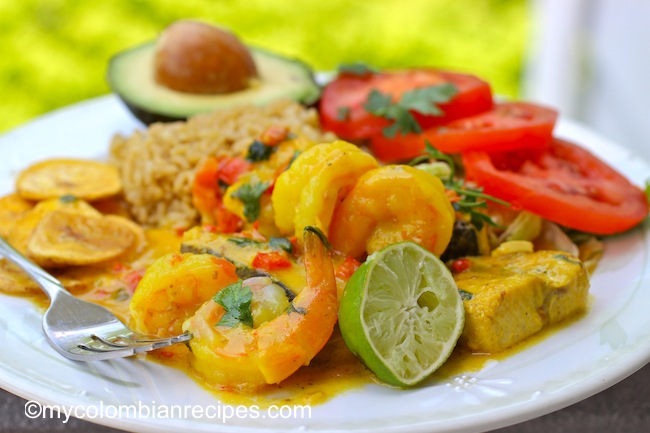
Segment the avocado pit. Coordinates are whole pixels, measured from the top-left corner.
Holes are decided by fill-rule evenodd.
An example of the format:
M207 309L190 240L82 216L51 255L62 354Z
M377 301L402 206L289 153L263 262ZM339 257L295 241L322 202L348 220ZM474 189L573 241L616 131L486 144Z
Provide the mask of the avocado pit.
M257 68L249 50L235 35L211 25L195 21L184 20L172 24L163 31L156 44L155 63L154 69L156 83L176 91L199 94L225 94L242 90L248 88L252 80L258 76Z

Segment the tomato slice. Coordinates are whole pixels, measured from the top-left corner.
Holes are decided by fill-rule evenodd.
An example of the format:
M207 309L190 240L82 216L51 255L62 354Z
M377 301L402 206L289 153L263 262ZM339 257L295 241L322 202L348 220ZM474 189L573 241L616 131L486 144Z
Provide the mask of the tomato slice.
M555 110L535 104L523 102L507 102L496 104L493 110L476 115L456 120L444 125L427 129L420 134L397 135L390 139L380 133L370 139L370 146L376 157L384 162L395 162L407 160L423 154L426 140L443 153L455 153L472 150L497 151L505 151L523 148L540 148L550 142L558 114Z
M644 192L607 164L588 151L565 140L554 139L545 150L523 150L503 153L465 152L462 156L467 178L484 187L485 192L510 202L515 207L530 211L566 227L596 234L612 234L625 231L639 224L648 214L648 201Z
M491 89L488 83L472 75L431 69L414 69L410 70L386 72L375 74L358 75L343 73L326 85L323 91L319 107L322 128L333 132L342 139L353 141L360 141L379 133L390 124L388 120L368 113L363 106L373 88L391 95L397 100L405 91L446 83L453 83L459 91L452 100L438 106L444 112L444 116L426 116L414 113L415 117L423 128L427 128L454 120L462 117L474 115L490 109L493 105Z

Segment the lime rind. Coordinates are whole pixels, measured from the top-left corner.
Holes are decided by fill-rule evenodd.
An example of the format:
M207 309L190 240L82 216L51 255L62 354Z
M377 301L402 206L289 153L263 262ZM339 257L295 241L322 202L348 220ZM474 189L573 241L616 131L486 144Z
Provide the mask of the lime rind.
M371 255L352 277L347 285L342 298L339 320L341 331L348 347L383 381L398 386L412 386L426 378L444 363L452 352L462 331L464 323L464 307L451 273L437 257L412 242L402 242L387 247Z

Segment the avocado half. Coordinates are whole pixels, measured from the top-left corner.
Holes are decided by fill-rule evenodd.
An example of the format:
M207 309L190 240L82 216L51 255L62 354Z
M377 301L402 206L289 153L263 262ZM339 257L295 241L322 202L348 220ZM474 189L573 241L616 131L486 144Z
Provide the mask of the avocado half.
M320 95L320 87L315 83L312 69L306 64L296 59L287 58L255 47L249 47L258 71L259 79L250 87L244 90L226 94L212 95L195 94L176 91L160 85L154 79L154 69L155 42L153 41L121 52L112 57L109 63L107 75L108 84L137 118L146 124L184 120L193 115L239 105L265 105L279 99L291 99L309 106L316 102Z

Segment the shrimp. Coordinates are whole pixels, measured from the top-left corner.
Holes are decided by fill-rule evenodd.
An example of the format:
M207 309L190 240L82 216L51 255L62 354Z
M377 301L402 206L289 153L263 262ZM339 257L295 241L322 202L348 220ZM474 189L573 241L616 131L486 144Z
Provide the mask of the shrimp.
M361 150L355 145L342 141L336 141L331 143L321 144L308 149L298 156L291 166L276 179L272 195L272 202L275 213L275 223L283 235L299 234L307 226L314 225L327 232L335 205L363 173L376 167L378 163L371 155Z
M334 211L328 235L330 241L334 249L356 258L362 258L365 252L370 254L392 243L410 239L439 256L443 253L451 238L455 214L441 181L435 176L412 167L403 165L392 165L370 170L360 177L354 186Z
M238 280L235 266L229 261L208 254L170 253L156 260L147 270L137 286L130 303L130 314L132 326L139 331L163 337L181 334L183 321L194 314L198 307L222 288Z
M183 326L183 331L190 331L193 335L190 345L192 354L191 365L200 374L210 381L227 386L255 386L278 383L287 378L302 366L307 365L322 348L330 337L336 324L338 307L337 290L331 258L319 237L311 231L305 231L303 260L306 273L306 286L279 315L260 324L229 326L218 324L227 312L223 306L213 300L207 301ZM241 285L253 288L256 279L247 279ZM255 303L255 291L253 291L253 303Z

